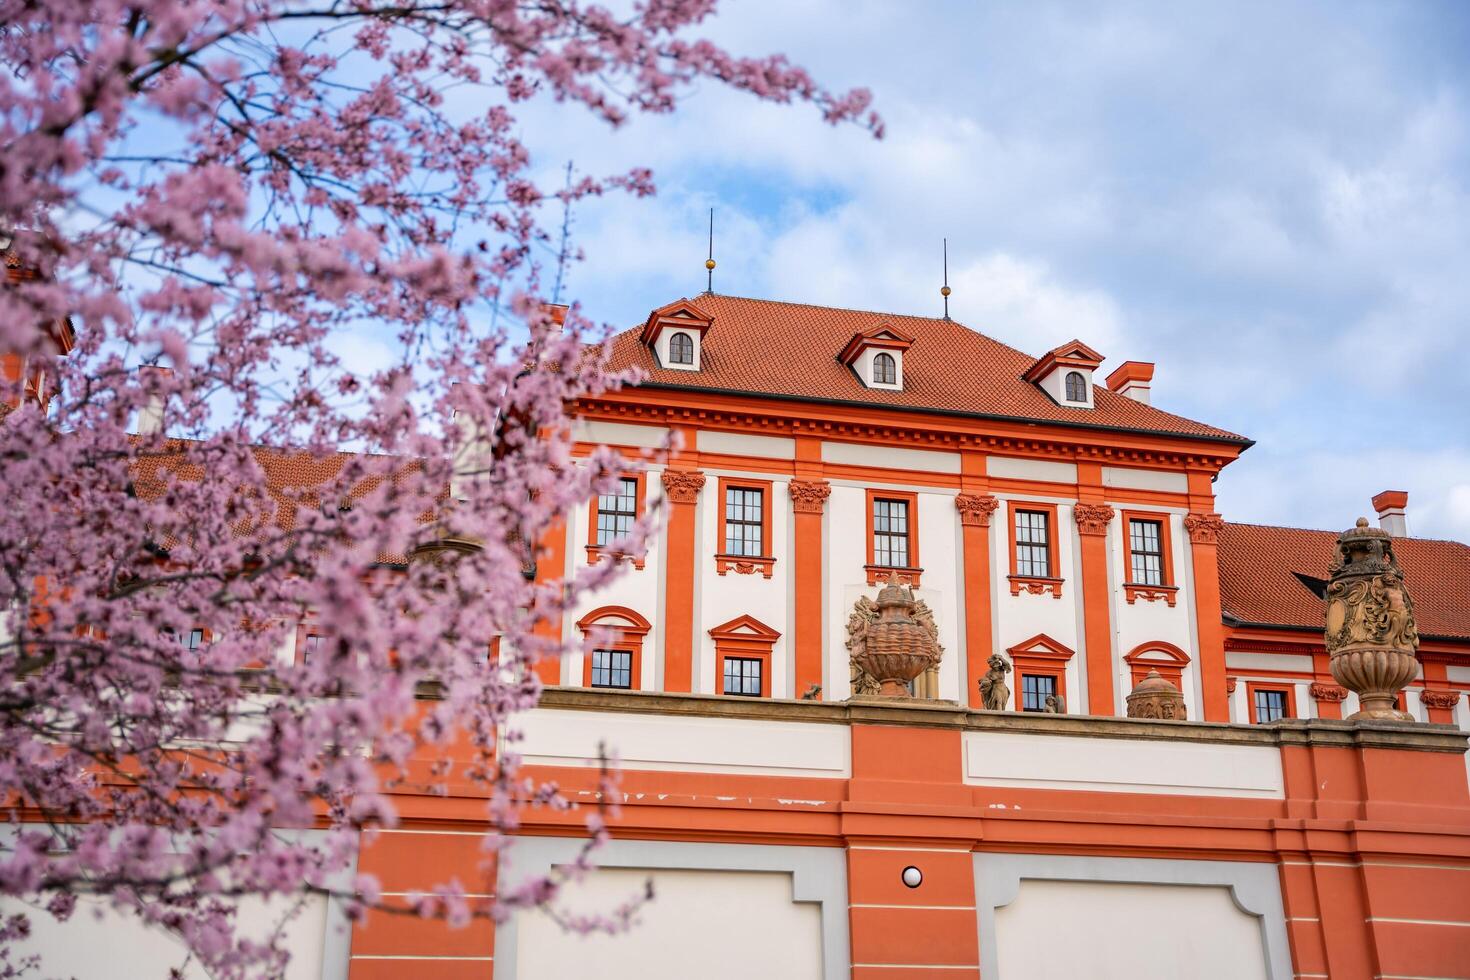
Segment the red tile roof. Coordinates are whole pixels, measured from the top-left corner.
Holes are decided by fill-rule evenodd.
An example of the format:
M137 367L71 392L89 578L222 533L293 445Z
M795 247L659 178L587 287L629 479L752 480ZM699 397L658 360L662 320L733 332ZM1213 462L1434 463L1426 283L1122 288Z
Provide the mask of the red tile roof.
M1325 581L1335 551L1338 532L1242 524L1226 523L1219 536L1218 556L1222 607L1226 618L1246 623L1322 629L1325 605L1294 573ZM1393 545L1414 603L1420 636L1470 640L1470 545L1452 541L1416 538L1396 538Z
M659 368L650 350L639 342L640 327L624 331L613 338L614 367L638 366L648 373L646 385L696 389L973 415L1195 437L1250 445L1245 437L1159 410L1098 386L1093 410L1060 406L1034 385L1021 378L1037 359L953 321L702 293L694 302L714 320L702 343L700 372ZM868 389L837 357L855 334L885 323L916 338L904 357L904 391Z

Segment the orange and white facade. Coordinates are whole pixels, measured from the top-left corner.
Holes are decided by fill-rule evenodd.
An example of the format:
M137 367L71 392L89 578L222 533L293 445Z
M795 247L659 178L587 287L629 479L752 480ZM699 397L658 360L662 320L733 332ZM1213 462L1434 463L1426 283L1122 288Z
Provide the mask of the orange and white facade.
M558 625L569 642L597 629L604 645L540 667L548 688L517 745L534 777L556 780L573 799L595 800L599 741L622 759L621 812L597 872L569 895L570 906L609 909L653 879L657 896L628 936L572 938L539 913L453 930L433 921L375 913L348 930L326 901L298 922L293 980L748 977L877 980L1061 978L1470 978L1470 811L1463 692L1470 687L1470 548L1406 538L1399 554L1420 609L1425 664L1408 709L1440 726L1361 726L1341 720L1355 706L1330 692L1313 583L1325 577L1333 536L1228 524L1216 510L1212 479L1251 443L1149 405L1152 365L1128 361L1099 384L1102 355L1076 340L1035 359L950 321L704 295L663 306L614 342L616 362L645 369L646 382L575 406L581 446L615 445L631 460L623 488L580 507L543 547L537 575L555 579L591 562L625 561L625 574ZM401 827L364 840L356 868L377 875L390 901L456 876L486 902L518 875L544 871L575 854L582 816L531 810L509 864L487 870L480 847L482 799L404 794ZM893 574L910 585L933 614L944 658L909 701L850 700L847 618ZM1151 722L1124 718L1127 692L1152 669L1179 684L1190 721ZM1010 712L982 711L978 680L996 653L1012 665ZM642 555L621 554L617 531L658 505L665 527ZM1282 690L1280 719L1258 725L1255 690ZM109 932L147 961L143 937ZM1050 693L1063 711L1036 711Z

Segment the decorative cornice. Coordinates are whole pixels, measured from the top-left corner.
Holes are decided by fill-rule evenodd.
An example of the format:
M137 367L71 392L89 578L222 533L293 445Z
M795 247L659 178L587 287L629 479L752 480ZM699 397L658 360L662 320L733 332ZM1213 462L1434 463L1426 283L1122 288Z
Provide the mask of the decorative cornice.
M1008 455L1041 455L1055 458L1172 467L1191 467L1217 472L1252 443L1175 433L1141 431L1146 435L1185 442L1215 442L1230 446L1229 454L1132 448L1114 445L1102 445L1063 438L1051 439L960 431L945 431L920 424L911 426L821 418L783 417L776 415L778 402L802 400L771 397L772 412L621 401L610 398L587 398L577 402L576 413L586 418L633 419L661 425L694 424L786 435L804 434L837 438L871 439L891 445L957 450L973 449ZM913 414L926 414L941 419L959 419L972 424L984 422L987 417L916 409ZM1099 426L1076 426L1098 437L1137 435L1137 431ZM679 393L732 398L736 393L721 390L695 391L679 385ZM1038 420L1019 418L996 420L1036 427ZM640 387L656 391L673 390L646 383Z
M1217 513L1190 513L1183 520L1190 537L1191 542L1197 544L1217 544L1219 534L1225 523L1221 515Z
M1061 599L1062 593L1063 579L1057 578L1011 575L1008 578L1011 596L1017 596L1023 591L1033 595L1042 595L1049 591L1056 598Z
M693 504L697 502L699 493L706 481L705 474L696 470L682 470L666 469L662 472L661 479L668 499L674 504Z
M1106 504L1078 503L1073 508L1073 515L1081 534L1098 536L1106 534L1108 526L1115 516L1116 512L1112 506Z
M1137 584L1125 583L1124 587L1126 602L1131 605L1135 604L1137 599L1141 598L1151 602L1161 600L1165 600L1170 607L1175 607L1179 590L1178 586L1152 586Z
M824 480L806 480L794 479L788 482L788 491L792 500L793 512L801 513L823 514L825 503L831 492L830 483Z
M1346 700L1348 693L1347 689L1337 685L1315 682L1310 685L1309 691L1314 700L1336 703L1340 703Z
M959 513L962 525L969 526L990 527L993 513L999 508L999 501L995 496L987 494L967 494L963 493L956 496L955 505Z
M1436 689L1424 689L1419 692L1419 698L1426 707L1447 710L1454 710L1458 704L1461 696L1460 691Z

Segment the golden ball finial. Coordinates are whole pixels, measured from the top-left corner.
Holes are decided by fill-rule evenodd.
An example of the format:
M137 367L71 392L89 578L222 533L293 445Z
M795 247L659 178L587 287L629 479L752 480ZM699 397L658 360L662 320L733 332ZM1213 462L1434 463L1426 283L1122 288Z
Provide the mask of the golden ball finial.
M951 289L946 285L941 288L941 295L944 297L948 297L951 293Z
M716 266L716 262L711 258L706 260L705 266L707 270L713 270Z

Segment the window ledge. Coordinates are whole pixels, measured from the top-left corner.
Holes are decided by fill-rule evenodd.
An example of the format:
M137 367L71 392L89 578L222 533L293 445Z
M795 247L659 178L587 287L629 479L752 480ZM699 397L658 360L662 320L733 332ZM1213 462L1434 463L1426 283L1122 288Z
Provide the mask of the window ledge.
M1023 591L1033 595L1042 595L1050 591L1054 598L1061 598L1064 579L1057 578L1011 575L1007 577L1010 584L1010 591L1013 596L1019 595Z
M1175 607L1179 589L1177 586L1163 585L1147 585L1132 583L1124 583L1125 598L1129 605L1135 604L1137 599L1142 598L1148 601L1153 602L1162 599L1166 601L1169 607Z
M596 565L603 557L607 557L611 560L631 563L634 568L640 570L645 567L645 555L634 555L597 545L587 545L585 549L587 554L587 565Z
M920 587L920 579L923 569L916 567L899 567L868 564L864 566L866 574L866 581L869 586L878 585L886 582L891 574L896 574L901 584L914 588Z
M775 561L773 557L742 556L723 554L715 554L716 572L723 577L732 569L739 574L753 574L758 571L767 579L771 579Z

